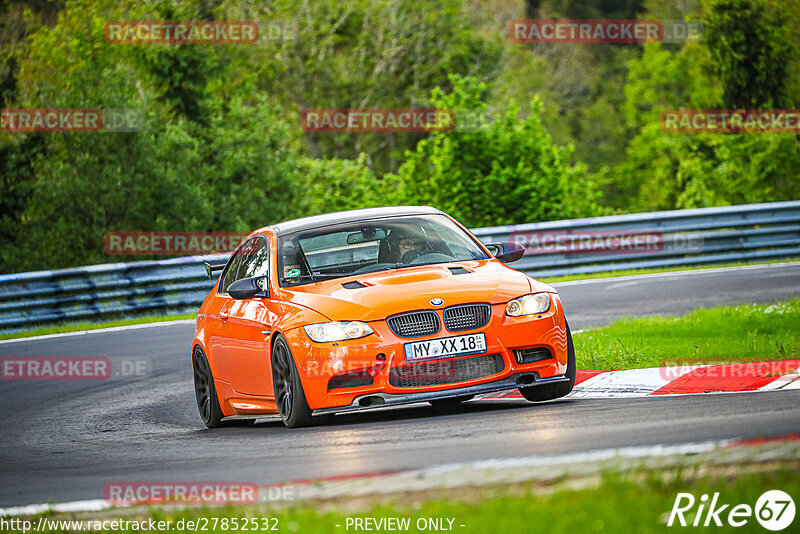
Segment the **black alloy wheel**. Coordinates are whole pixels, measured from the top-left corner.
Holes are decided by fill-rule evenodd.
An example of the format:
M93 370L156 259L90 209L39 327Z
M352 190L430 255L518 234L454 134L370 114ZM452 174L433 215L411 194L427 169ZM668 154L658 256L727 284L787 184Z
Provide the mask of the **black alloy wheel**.
M277 408L285 425L292 428L311 425L312 420L311 410L307 403L297 369L288 344L283 336L277 336L272 348L272 365L273 387Z

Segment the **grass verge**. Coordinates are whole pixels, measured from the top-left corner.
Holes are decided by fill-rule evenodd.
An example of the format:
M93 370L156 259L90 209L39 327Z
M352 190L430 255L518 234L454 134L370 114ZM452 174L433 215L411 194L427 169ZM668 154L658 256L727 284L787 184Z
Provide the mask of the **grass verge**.
M365 531L354 527L355 520L369 518L373 527L382 519L396 518L409 526L395 530L410 532L430 531L433 524L444 526L444 530L465 533L518 532L537 533L598 532L671 532L680 526L667 527L666 523L679 492L691 492L697 500L695 506L683 515L690 526L703 494L711 496L718 492L718 506L730 505L720 517L724 527L712 527L700 530L751 532L765 532L753 515L743 527L734 529L726 524L727 514L735 505L744 504L754 509L760 495L768 490L779 489L796 498L800 493L800 461L775 464L736 466L726 470L650 471L635 471L625 474L603 475L593 483L575 487L569 480L552 483L535 482L487 488L453 488L444 496L429 498L411 493L394 495L390 502L353 508L347 500L302 503L280 508L258 505L217 508L192 508L174 511L169 506L153 507L147 513L125 518L140 520L151 517L157 521L172 522L162 531L177 532L195 531L224 532L241 529L243 524L252 526L252 517L258 526L269 525L276 531L308 534ZM68 528L51 528L40 532L74 532ZM102 517L109 520L115 515L112 509ZM376 532L390 532L385 528L372 528ZM57 514L53 519L71 517L65 514Z
M678 266L671 268L666 268L662 267L643 269L626 269L586 274L578 274L539 278L532 274L536 279L549 284L571 281L580 280L611 278L635 275L664 273L713 269L746 266L791 263L800 263L798 259L787 259L785 260L773 260L761 262L744 262L720 264L715 264L691 266Z
M607 326L575 334L574 341L578 369L613 370L664 366L664 360L689 364L798 359L800 355L800 299L795 299L774 304L725 306L699 309L686 315L677 317L623 318Z

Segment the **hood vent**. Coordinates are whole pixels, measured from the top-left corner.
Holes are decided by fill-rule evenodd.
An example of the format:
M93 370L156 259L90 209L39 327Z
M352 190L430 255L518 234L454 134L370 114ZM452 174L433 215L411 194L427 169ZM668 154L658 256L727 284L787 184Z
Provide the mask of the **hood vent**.
M453 275L469 274L472 272L462 267L448 267L449 271L450 270Z
M342 284L343 287L349 289L357 289L367 287L366 285L358 281L350 281L352 282L347 282Z

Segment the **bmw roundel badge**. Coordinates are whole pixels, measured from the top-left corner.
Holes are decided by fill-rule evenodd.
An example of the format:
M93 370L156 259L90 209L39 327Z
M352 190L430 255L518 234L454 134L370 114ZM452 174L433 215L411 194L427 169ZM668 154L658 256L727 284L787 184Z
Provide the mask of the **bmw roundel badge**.
M430 304L434 306L439 306L443 304L444 303L443 299L439 298L434 298L430 300Z

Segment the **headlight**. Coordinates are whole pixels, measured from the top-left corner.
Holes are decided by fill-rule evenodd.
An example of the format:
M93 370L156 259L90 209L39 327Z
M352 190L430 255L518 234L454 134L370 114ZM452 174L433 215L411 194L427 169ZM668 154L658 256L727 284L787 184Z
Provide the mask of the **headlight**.
M373 329L365 323L360 321L352 321L348 322L333 322L316 324L304 326L305 333L315 342L333 342L364 337L373 333Z
M528 295L512 300L507 304L506 315L515 317L519 316L537 314L543 313L549 310L551 305L551 300L548 293L538 293Z

